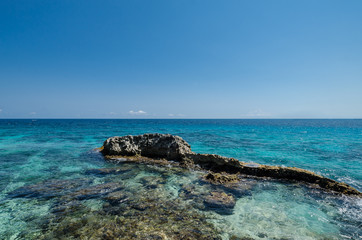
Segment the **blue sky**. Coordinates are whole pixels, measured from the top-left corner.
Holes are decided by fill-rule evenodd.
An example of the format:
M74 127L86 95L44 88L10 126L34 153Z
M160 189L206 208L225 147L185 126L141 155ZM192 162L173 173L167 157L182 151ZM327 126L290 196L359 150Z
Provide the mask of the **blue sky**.
M195 0L115 1L69 0L40 1L0 0L0 118L362 118L362 1L305 0L301 1L278 0L232 1Z

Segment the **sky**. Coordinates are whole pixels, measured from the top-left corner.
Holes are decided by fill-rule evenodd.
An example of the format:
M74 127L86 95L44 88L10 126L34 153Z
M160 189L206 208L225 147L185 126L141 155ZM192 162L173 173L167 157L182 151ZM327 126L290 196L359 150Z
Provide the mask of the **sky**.
M362 118L362 0L320 0L264 0L225 0L156 0L152 1L90 0L31 0L0 0L0 118Z

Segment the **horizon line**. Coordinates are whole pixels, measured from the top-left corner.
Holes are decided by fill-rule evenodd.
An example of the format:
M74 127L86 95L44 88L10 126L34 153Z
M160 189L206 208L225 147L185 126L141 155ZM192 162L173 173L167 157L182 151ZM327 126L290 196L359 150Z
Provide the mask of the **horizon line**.
M362 118L0 118L0 120L362 120Z

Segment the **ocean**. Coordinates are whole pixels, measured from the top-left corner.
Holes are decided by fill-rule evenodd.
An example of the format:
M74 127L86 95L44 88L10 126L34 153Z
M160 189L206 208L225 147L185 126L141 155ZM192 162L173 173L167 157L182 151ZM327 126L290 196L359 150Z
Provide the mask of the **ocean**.
M272 180L246 178L242 190L238 191L208 185L200 179L204 172L127 163L116 165L105 161L101 154L93 149L100 147L106 139L113 136L134 135L146 133L168 133L180 136L190 144L193 151L200 153L211 153L235 158L241 161L271 165L303 168L332 179L345 182L362 192L362 120L306 120L279 120L195 119L191 120L111 119L58 120L34 119L10 120L0 119L0 239L183 239L213 239L362 239L362 202L360 198L332 194L303 184ZM205 196L212 191L223 191L235 200L233 209L205 205ZM105 168L119 168L118 172L108 173L96 171ZM120 195L118 203L113 203L109 193Z

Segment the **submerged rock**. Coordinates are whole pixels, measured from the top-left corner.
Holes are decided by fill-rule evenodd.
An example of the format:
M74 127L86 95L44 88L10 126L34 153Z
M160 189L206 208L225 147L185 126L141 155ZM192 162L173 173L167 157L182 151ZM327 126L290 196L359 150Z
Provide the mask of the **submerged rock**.
M240 197L247 195L250 195L250 191L255 184L255 180L248 179L244 178L241 178L241 176L236 174L218 173L209 172L209 173L203 176L201 180L202 180L202 182L210 183L216 186L224 191L231 193L235 196Z
M92 169L86 170L85 174L91 174L101 176L112 174L120 174L132 170L129 168L130 169L118 168L102 168L98 169Z
M231 240L256 240L254 238L248 237L240 237L233 235L228 239ZM263 238L262 236L261 238Z
M87 180L81 179L66 180L62 180L52 179L35 184L23 186L9 193L8 192L8 197L13 198L35 198L48 199L61 196L77 189L85 185L91 183Z
M88 199L97 198L122 189L123 187L120 183L114 182L110 182L108 183L100 184L80 189L76 191L72 192L66 196L66 198L71 199L81 200Z
M156 188L161 185L166 183L166 180L164 178L157 176L146 176L140 179L143 184L144 185L148 188L152 189Z
M120 203L125 202L128 200L128 195L123 191L116 191L108 194L103 198L108 201L110 204L115 205Z
M62 217L67 215L68 214L73 213L85 208L85 207L80 201L74 200L72 201L67 201L57 202L51 209L51 213L56 215L58 217Z
M216 173L240 174L278 179L283 179L308 183L315 184L324 189L349 195L355 195L362 196L362 193L347 184L338 182L334 180L321 176L309 171L293 167L284 167L263 165L255 163L245 163L233 158L225 157L213 154L200 154L192 152L189 144L180 137L167 134L159 134L147 134L135 136L112 137L104 141L102 153L108 159L113 159L113 161L127 161L128 158L132 161L149 163L166 165L172 163L168 160L174 160L186 167L201 168L205 170L209 170ZM227 177L222 177L210 176L211 181L228 181Z
M230 194L226 194L225 192L219 191L213 191L215 192L210 192L210 194L206 196L205 200L204 201L205 205L212 208L225 208L232 209L235 205L235 198Z

